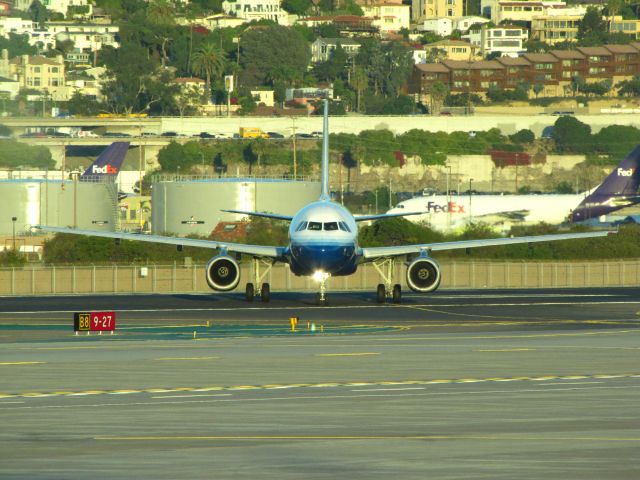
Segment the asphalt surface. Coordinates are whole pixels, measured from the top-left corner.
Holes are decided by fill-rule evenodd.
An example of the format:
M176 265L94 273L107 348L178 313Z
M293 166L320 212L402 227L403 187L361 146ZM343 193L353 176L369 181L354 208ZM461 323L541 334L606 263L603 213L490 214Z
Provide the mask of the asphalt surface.
M243 302L240 295L0 298L0 478L286 478L504 478L623 479L640 478L640 289L582 289L578 290L441 291L429 296L405 295L404 305L376 305L372 294L332 295L330 307L314 307L312 296L278 295L268 304ZM73 335L72 312L83 310L117 310L118 328L115 335ZM299 315L298 330L291 332L289 316Z

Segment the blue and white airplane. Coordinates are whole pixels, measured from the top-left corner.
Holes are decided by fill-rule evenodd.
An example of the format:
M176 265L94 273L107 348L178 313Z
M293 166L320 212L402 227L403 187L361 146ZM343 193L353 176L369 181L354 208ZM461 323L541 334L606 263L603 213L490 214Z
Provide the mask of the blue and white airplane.
M182 246L202 247L220 251L205 266L207 284L214 290L224 292L234 290L240 281L239 255L251 256L253 264L253 281L246 284L246 299L251 302L257 295L266 303L270 298L270 284L263 282L270 268L276 263L287 263L294 274L300 276L311 276L319 283L318 304L326 304L326 282L329 277L350 275L356 272L359 265L369 262L373 264L382 279L377 288L377 301L382 303L389 299L395 303L401 302L401 286L394 278L396 261L406 261L406 284L414 291L424 293L435 291L441 282L441 271L437 262L430 256L431 252L457 249L597 237L607 236L610 232L569 233L549 235L475 240L383 247L358 247L358 222L425 213L415 212L354 216L346 208L330 200L328 172L329 168L328 105L325 100L321 179L321 194L320 199L307 205L292 217L270 213L227 210L228 212L290 221L289 244L285 246L261 246L206 240L115 232L103 232L56 227L38 226L43 231L86 235L178 245L179 250Z

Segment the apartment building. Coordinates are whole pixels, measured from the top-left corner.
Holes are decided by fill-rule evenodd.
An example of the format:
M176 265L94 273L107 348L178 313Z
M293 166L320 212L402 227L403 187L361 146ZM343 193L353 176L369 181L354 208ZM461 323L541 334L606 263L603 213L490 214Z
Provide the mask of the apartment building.
M524 43L528 40L528 31L522 27L512 26L504 26L488 28L485 24L478 28L472 28L468 34L462 36L462 38L468 40L471 44L480 48L480 55L485 56L498 53L502 56L510 56L515 57L525 51Z
M245 19L248 21L270 20L285 26L289 26L289 17L288 13L280 7L280 0L239 0L233 1L225 0L222 4L222 9L226 14Z
M411 7L411 21L415 23L421 22L425 19L444 17L448 17L450 18L463 16L464 12L464 0L412 0Z
M477 55L478 47L461 40L455 40L448 39L424 45L424 49L426 53L426 58L438 59L443 60L447 59L452 60L462 60L466 61L475 59Z
M606 45L602 47L579 47L576 51L554 50L547 53L527 53L517 58L502 57L491 61L467 62L453 61L416 65L409 86L409 91L424 101L434 81L441 81L447 85L452 93L464 93L468 92L483 95L492 87L504 89L513 89L525 84L540 96L562 96L569 93L573 77L579 77L589 83L609 80L614 84L640 74L640 41L627 45Z
M623 20L613 20L610 25L610 31L612 32L623 33L628 35L632 35L636 39L640 39L640 20Z
M12 75L16 75L20 83L20 87L45 92L51 95L54 100L67 100L64 90L65 82L65 70L63 57L59 55L54 58L50 58L42 56L33 56L23 55L9 60Z
M324 38L318 37L311 45L311 61L314 63L326 62L338 46L339 45L344 50L348 57L352 57L357 55L361 45L359 41L348 38Z
M400 5L392 3L385 3L368 6L363 6L362 9L365 17L370 17L374 19L372 24L379 29L381 35L386 35L399 32L403 28L409 29L410 25L410 5Z

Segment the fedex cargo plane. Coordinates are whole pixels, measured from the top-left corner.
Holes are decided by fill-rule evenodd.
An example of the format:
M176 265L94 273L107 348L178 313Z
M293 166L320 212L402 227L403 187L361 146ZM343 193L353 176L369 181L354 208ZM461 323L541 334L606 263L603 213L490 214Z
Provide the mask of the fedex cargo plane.
M80 181L93 181L111 176L115 178L120 171L130 144L129 142L114 142L106 148L86 170L79 178Z
M560 224L567 221L579 222L600 217L623 208L640 203L638 188L640 184L640 145L627 155L618 166L600 185L589 191L578 194L502 195L438 195L417 197L401 202L387 213L395 213L423 211L422 215L408 217L411 221L428 223L435 229L445 231L459 229L471 223L493 226L497 229L506 228L512 225L533 224L543 222L554 224Z

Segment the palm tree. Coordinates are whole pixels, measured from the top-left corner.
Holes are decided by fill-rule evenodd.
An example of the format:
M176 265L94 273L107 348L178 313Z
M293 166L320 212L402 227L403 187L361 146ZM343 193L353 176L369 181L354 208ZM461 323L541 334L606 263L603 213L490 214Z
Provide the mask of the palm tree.
M210 98L211 92L211 80L212 76L221 77L226 63L226 54L221 48L212 43L205 43L192 55L192 71L198 75L205 75L206 79L206 86L207 98Z

